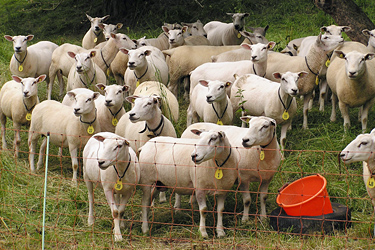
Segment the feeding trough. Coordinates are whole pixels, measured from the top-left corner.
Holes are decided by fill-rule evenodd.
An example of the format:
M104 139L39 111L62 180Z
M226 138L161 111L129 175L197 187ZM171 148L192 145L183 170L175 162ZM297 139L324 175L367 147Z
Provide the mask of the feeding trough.
M343 229L350 226L351 212L347 207L338 203L331 203L327 190L326 191L327 181L323 176L316 174L317 175L308 176L295 181L280 190L276 201L280 207L271 212L270 219L270 224L276 231L290 231L296 233L305 233L313 231L323 231L326 233L333 231L333 229Z

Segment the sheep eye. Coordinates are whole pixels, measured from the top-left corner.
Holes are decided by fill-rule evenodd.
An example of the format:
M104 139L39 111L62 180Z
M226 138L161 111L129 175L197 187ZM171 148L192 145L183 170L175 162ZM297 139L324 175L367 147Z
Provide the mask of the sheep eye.
M91 100L93 99L89 98L85 101L87 102L91 102Z
M122 92L122 90L120 90L116 93L119 94L123 93Z
M358 147L359 149L361 146L365 146L369 143L367 142L361 142Z
M127 38L125 37L123 37L123 40L127 40Z
M120 144L116 146L114 150L120 149L120 148L124 145Z
M286 81L285 78L280 79L283 81Z
M225 88L224 87L224 85L222 85L218 88L221 89Z

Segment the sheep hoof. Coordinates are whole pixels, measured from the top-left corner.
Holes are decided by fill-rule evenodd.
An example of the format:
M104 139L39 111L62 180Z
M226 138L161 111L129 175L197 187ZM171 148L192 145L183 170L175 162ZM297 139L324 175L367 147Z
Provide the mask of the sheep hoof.
M225 230L219 229L221 230L217 230L217 237L219 237L220 238L225 236L226 235L224 231Z
M114 237L115 242L118 242L123 240L122 235L121 234L117 235L119 234L115 234Z
M88 220L88 226L92 226L94 223L95 219L93 217L89 217Z

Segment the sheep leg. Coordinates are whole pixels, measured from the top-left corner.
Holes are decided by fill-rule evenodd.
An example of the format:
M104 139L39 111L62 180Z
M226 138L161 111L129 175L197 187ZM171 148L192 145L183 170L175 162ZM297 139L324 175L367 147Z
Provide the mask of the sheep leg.
M131 190L129 189L128 191L121 195L120 201L118 206L119 216L120 224L120 228L124 228L125 227L125 223L123 219L124 214L126 207L126 205L128 201L132 194Z
M6 136L5 138L6 124L7 119L6 117L2 112L0 115L1 129L2 145L2 149L7 149Z
M242 222L245 222L249 220L249 210L251 202L251 198L249 190L249 182L247 182L241 181L240 188L242 195L244 207L243 215L242 220Z
M363 110L363 106L362 105L359 109L358 114L358 121L361 122L361 119Z
M57 76L59 84L60 90L59 89L59 94L60 98L62 98L64 94L65 90L65 83L62 76L62 72L60 70L57 72ZM51 94L52 92L52 84L51 86L51 93L48 94Z
M38 170L43 167L44 159L45 152L47 144L47 139L48 138L44 137L41 145L40 148L39 152L39 156L37 164L37 170Z
M308 117L309 103L311 99L312 95L312 93L307 93L309 94L304 95L304 99L303 114L303 124L302 128L304 129L308 129Z
M217 228L216 226L217 236L220 237L224 237L225 235L224 227L223 226L223 218L224 204L226 196L225 194L223 195L217 195Z
M325 99L328 87L328 84L325 78L323 79L321 79L320 84L320 91L319 102L320 104L319 111L324 112L324 109Z
M88 191L89 208L88 223L89 226L93 225L94 221L95 221L93 209L94 203L93 188L93 184L91 180L86 180L86 178L85 177L85 181Z
M32 131L30 131L29 134L28 142L29 146L29 159L30 169L32 173L35 173L35 167L34 160L35 156L36 148L37 141L39 137L39 134Z
M283 152L285 148L286 140L286 136L288 128L291 126L291 120L290 120L286 122L281 126L281 134L280 139L281 151Z
M206 213L207 209L206 200L206 195L205 191L201 190L196 190L196 198L198 203L200 215L200 223L199 230L203 238L207 238L208 236L206 229Z
M367 128L368 117L368 113L372 106L373 106L375 99L375 98L373 98L367 102L363 105L363 107L361 115L362 128L362 132L365 133Z
M349 113L349 109L348 105L344 103L339 100L339 108L341 113L344 120L344 131L346 132L349 127L350 129L351 124L350 123Z
M192 106L190 105L188 106L187 115L187 127L191 125L193 122L193 118L194 114L193 113Z
M242 122L241 128L242 126L242 128L246 128L247 126L245 122L243 120ZM246 113L243 109L241 112L241 116L245 116L246 114Z
M184 97L185 101L189 102L187 101L189 101L190 85L190 79L189 81L190 76L187 76L183 78L184 93Z
M177 192L175 195L175 201L174 208L177 209L181 208L181 194L180 196Z
M266 201L268 194L268 188L271 180L262 180L260 186L260 195L261 213L261 217L259 218L263 219L266 218Z
M17 159L19 155L19 154L21 139L20 135L20 131L21 127L20 124L14 122L13 125L13 127L15 131L14 140L14 144L13 142L15 152L14 155Z
M372 204L374 208L374 212L375 210L375 189L371 188L368 187L367 184L368 179L371 177L371 172L370 174L369 169L367 165L367 162L363 162L363 178L365 186L369 196L370 196ZM375 223L374 225L374 237L375 235Z
M335 122L336 120L336 108L338 99L336 95L332 93L331 99L332 101L332 107L330 119L331 122Z
M148 215L151 203L151 186L145 185L143 186L142 187L143 194L142 199L142 230L143 234L145 234L149 231L148 220Z
M115 240L116 242L122 240L122 237L120 229L120 219L119 221L120 214L118 209L116 205L112 189L113 188L105 190L105 194L107 201L107 202L110 207L113 219L114 219L114 227L113 231Z
M73 174L72 183L73 181L76 185L77 184L77 180L78 164L78 160L77 155L78 151L76 147L73 148L69 147L72 162Z
M123 87L124 83L124 76L119 74L114 74L115 82L116 80L117 85L122 85Z
M167 201L166 197L166 193L163 191L162 190L159 194L159 202L162 203L166 202Z

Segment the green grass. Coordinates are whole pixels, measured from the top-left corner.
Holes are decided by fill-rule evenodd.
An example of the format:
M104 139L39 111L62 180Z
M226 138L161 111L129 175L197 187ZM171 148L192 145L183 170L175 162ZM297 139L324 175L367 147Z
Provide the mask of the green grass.
M282 185L307 175L319 173L325 176L328 182L327 188L332 200L349 206L352 210L353 226L345 232L339 231L323 236L317 231L314 236L274 232L268 224L268 219L261 222L253 214L248 223L241 224L242 196L234 190L228 194L224 218L227 236L222 239L213 238L215 228L208 228L210 239L203 240L198 233L199 215L196 204L193 208L188 202L189 197L183 197L182 210L176 213L172 210L174 199L168 191L171 201L164 204L156 203L151 217L154 222L150 237L141 234L140 209L141 192L139 188L129 202L125 216L126 228L122 230L124 241L120 243L113 243L111 215L101 188L95 190L95 213L97 218L93 227L87 226L88 205L87 200L87 190L82 179L81 166L79 174L80 178L77 187L71 184L72 173L69 152L65 149L62 158L58 157L58 149L52 145L50 152L47 204L46 233L46 249L86 249L90 248L103 249L193 249L245 249L249 248L308 249L364 249L375 248L371 235L374 218L373 209L362 180L362 167L360 163L348 165L340 164L336 155L361 131L361 126L357 119L358 108L350 109L352 128L345 134L342 126L343 120L339 114L337 123L329 122L331 108L328 102L325 112L319 112L316 97L314 107L309 113L309 130L302 130L302 102L298 99L299 111L293 123L293 129L288 132L285 156L270 186L267 207L268 214L277 207L275 200L279 189ZM34 174L30 173L28 162L27 132L23 130L20 158L14 160L12 150L0 150L0 249L41 249L41 240L44 174L42 170ZM318 34L321 26L333 23L332 19L319 10L309 1L281 1L271 0L266 3L234 1L226 3L235 11L248 11L251 17L248 21L247 26L270 26L267 36L268 40L277 42L277 50L282 49L289 40L304 36ZM65 19L66 23L59 21L68 15L64 6L70 1L63 1L55 20L49 19L51 2L47 1L36 2L32 1L0 1L0 15L5 17L4 25L0 28L1 35L27 34L35 31L36 37L30 44L44 38L60 44L67 42L79 44L86 28L78 28L77 22L82 22L86 17L71 14L71 18ZM11 43L0 38L0 85L11 79L8 64L13 53ZM125 28L121 31L133 38L158 36L160 23L148 20L148 29ZM180 95L179 99L180 109L180 120L175 126L179 135L185 130L187 104ZM251 212L255 214L259 211L258 183L252 183L250 188L252 197ZM375 3L370 1L356 0L373 21L375 18ZM207 216L207 226L212 227L216 224L215 213L209 212ZM86 10L90 4L78 2L71 12ZM374 108L370 111L368 127L375 128ZM24 25L16 25L25 18L29 18L34 12L35 20ZM42 101L46 96L46 87L43 83L39 88L39 95ZM9 130L6 137L10 148L13 140L13 130ZM209 196L208 201L209 208L215 207L215 199ZM58 87L55 83L53 91L53 98L58 98ZM66 28L75 22L71 32ZM91 8L96 8L97 2L93 1ZM17 13L10 12L17 7L20 9ZM235 125L240 125L237 113ZM6 125L11 129L11 121Z

